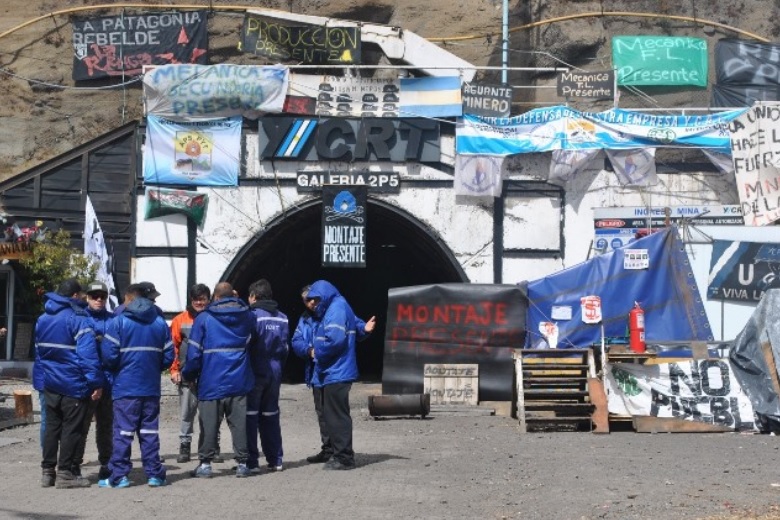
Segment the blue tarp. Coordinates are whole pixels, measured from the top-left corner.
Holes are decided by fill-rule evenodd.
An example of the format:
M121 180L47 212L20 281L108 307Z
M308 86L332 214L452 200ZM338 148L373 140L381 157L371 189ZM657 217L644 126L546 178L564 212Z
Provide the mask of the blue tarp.
M681 341L712 341L713 337L700 294L683 244L678 235L677 228L672 226L608 253L596 257L576 266L535 281L528 282L528 307L526 347L547 349L547 343L538 331L540 322L555 322L558 327L558 348L586 348L601 341L601 325L582 323L580 297L595 295L601 298L604 333L606 337L625 336L628 323L628 314L637 301L645 312L646 342ZM649 256L649 268L640 270L624 269L624 252L628 249L647 249ZM551 320L553 306L571 307L571 320Z

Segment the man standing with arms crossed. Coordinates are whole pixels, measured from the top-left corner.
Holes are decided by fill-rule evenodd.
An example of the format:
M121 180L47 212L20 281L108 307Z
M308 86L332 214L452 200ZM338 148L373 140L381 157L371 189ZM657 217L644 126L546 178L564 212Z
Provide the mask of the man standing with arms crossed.
M101 399L93 402L85 419L82 441L79 446L76 462L79 467L82 463L93 414L95 418L96 440L100 468L97 480L107 479L111 473L108 466L112 452L112 444L113 406L111 390L112 378L110 371L103 370L104 382ZM95 280L86 287L87 305L86 311L91 319L91 324L95 334L98 354L101 355L101 348L102 340L105 335L107 326L113 315L105 308L108 297L108 289L105 283Z
M56 292L46 293L45 313L38 319L35 329L35 363L42 377L44 398L46 407L46 423L44 439L41 486L58 488L77 488L90 486L89 481L74 472L78 448L82 440L84 419L89 409L90 400L99 400L102 394L103 379L94 334L88 317L84 309L86 305L80 297L82 289L77 280L69 279L62 282Z
M200 463L192 473L193 477L208 478L212 476L211 462L216 454L218 433L222 417L226 417L231 433L235 457L237 477L247 477L251 474L247 464L247 431L246 427L247 395L254 387L255 381L250 356L255 357L254 319L249 307L236 296L230 283L222 282L214 288L214 301L195 318L188 346L186 361L181 371L183 381L197 381L199 423L200 423L199 457Z

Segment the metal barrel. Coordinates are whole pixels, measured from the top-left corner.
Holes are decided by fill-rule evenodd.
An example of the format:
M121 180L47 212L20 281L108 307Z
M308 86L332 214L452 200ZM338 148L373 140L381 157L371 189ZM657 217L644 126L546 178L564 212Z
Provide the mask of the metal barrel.
M386 395L374 395L368 397L368 402L369 414L374 417L381 416L419 415L423 418L430 413L430 394L426 393L424 394Z

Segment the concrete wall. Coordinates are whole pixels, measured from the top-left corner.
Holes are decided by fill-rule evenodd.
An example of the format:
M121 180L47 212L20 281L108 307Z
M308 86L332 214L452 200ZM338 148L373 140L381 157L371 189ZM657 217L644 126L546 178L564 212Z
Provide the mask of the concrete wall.
M526 197L505 193L503 220L505 248L536 250L562 250L560 255L504 256L502 282L511 283L536 279L583 262L589 257L594 235L594 208L607 207L650 206L655 207L738 203L736 190L727 176L715 173L660 173L658 186L639 188L621 188L613 172L603 170L603 160L595 160L591 167L565 186L563 199L556 197ZM494 200L456 197L452 188L424 186L423 180L452 180L450 175L420 164L356 164L258 161L258 136L250 134L245 137L248 177L260 179L295 179L297 171L330 169L340 171L366 169L399 172L404 183L399 194L369 194L399 207L426 225L446 243L472 283L493 283L493 229ZM298 193L294 186L244 186L236 188L201 188L210 198L205 224L197 235L197 280L213 287L242 248L274 219L317 194ZM153 280L162 294L158 302L165 311L178 311L184 308L187 276L185 258L146 257L135 260L133 280ZM146 221L139 217L136 247L186 247L187 227L183 216L175 215ZM514 181L545 180L549 169L549 154L535 154L512 158L506 178ZM752 307L740 310L724 327L721 316L725 308L718 302L709 302L706 307L717 338L722 330L729 340L748 318ZM709 256L703 249L693 266L704 297ZM453 163L452 137L444 137L442 144L443 162ZM144 198L138 197L138 215L143 215ZM725 312L732 312L726 303Z

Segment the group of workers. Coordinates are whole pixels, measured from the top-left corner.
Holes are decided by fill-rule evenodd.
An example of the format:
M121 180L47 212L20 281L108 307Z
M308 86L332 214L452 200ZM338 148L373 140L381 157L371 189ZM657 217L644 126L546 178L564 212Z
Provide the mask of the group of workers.
M150 281L129 285L123 303L112 313L105 307L109 294L105 284L95 280L84 289L76 279L67 279L45 297L45 311L36 322L33 384L41 398L42 487L73 488L89 487L91 483L81 472L86 442L93 415L99 464L98 487L121 488L130 486L132 441L137 435L148 486L159 487L168 483L160 449L159 422L161 395L161 373L167 369L178 390L181 421L177 462L189 462L196 414L199 422L198 465L190 474L198 478L212 477L212 463L221 461L219 429L225 417L232 439L236 478L261 473L260 454L264 455L267 472L283 471L283 455L279 402L282 374L290 343L289 320L279 309L268 280L262 279L250 285L246 303L228 282L218 283L212 293L208 286L198 283L190 289L187 309L174 317L169 327L154 299L161 295ZM306 382L312 389L322 444L319 453L307 458L309 463L325 463L325 469L346 470L355 468L349 400L351 385L358 377L355 344L369 335L376 325L374 316L367 323L356 317L349 304L332 284L322 279L301 290L305 310L291 338L292 350L306 361Z

